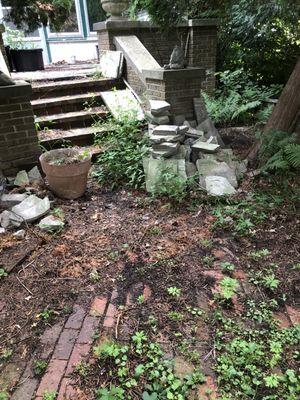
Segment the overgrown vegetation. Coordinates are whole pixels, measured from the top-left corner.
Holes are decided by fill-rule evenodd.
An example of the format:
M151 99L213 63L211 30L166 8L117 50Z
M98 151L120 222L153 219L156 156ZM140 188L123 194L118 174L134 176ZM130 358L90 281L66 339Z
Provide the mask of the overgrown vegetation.
M262 144L260 150L260 155L262 166L262 170L272 172L283 175L295 173L300 169L300 145L298 141L297 135L278 131L270 130L262 136Z
M222 400L236 399L247 400L253 399L268 400L295 400L299 398L300 392L300 380L297 371L297 364L300 360L299 358L300 330L299 326L293 328L279 329L272 316L272 311L277 305L275 299L271 304L263 303L259 304L249 303L247 313L240 323L224 316L218 311L216 315L217 337L216 347L218 355L216 369L218 376L219 388ZM257 320L257 326L251 328L246 326L249 317Z
M116 400L125 398L129 400L133 398L132 393L133 389L141 394L143 400L159 400L172 399L182 400L186 399L191 390L195 389L197 384L205 382L203 374L197 371L190 374L181 379L176 375L172 361L163 358L163 352L161 348L157 343L151 342L143 331L139 331L133 335L129 345L123 345L113 342L106 342L94 348L94 353L101 367L105 366L105 372L108 376L111 382L110 387L99 389L96 396L97 400L102 400L109 399Z
M106 128L107 134L100 134L95 136L95 143L103 149L97 160L97 169L93 175L98 178L100 183L104 183L108 185L113 189L123 185L134 188L140 188L144 186L143 156L147 153L146 141L141 128L141 123L131 116L124 116L118 121L111 119L104 125L100 125Z
M204 92L202 92L209 115L216 124L224 125L253 124L257 122L265 122L271 113L273 105L267 104L266 100L275 96L280 92L280 85L272 85L268 87L256 84L252 82L249 75L242 69L232 71L226 71L218 73L219 85L213 96L210 96Z

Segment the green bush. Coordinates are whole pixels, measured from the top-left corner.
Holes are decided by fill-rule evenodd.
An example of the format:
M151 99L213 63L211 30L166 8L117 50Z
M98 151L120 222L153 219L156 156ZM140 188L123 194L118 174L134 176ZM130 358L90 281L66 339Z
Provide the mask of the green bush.
M272 106L264 104L267 99L278 94L280 87L279 85L271 85L270 87L260 86L252 82L243 69L239 69L232 72L228 71L220 72L216 74L219 79L219 88L214 92L214 97L202 92L209 115L215 123L224 125L251 124L258 122L265 122L272 110Z
M112 119L105 124L105 127L108 131L106 135L100 134L95 136L95 143L101 146L104 150L99 156L97 160L98 167L94 174L99 180L99 182L107 184L113 189L118 187L124 185L134 188L140 188L144 186L145 180L143 165L143 158L147 151L146 146L146 141L141 129L140 122L135 119L123 116L122 120L118 121Z
M262 138L262 143L260 151L260 157L262 165L262 170L265 171L274 172L278 174L285 174L288 172L293 172L300 168L300 144L297 143L297 135L274 130L269 130Z

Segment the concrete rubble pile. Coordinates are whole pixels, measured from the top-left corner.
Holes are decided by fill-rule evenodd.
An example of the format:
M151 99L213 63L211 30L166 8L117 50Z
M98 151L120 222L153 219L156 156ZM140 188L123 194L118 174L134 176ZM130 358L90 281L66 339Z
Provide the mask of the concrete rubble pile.
M24 170L19 172L15 178L8 178L0 177L0 234L4 234L9 231L13 231L21 227L25 227L29 224L41 220L38 226L43 230L52 231L60 229L64 226L64 222L52 215L45 217L50 211L51 207L49 198L46 196L42 198L34 194L39 186L43 184L43 179L37 167L33 167L28 173ZM25 238L25 230L21 229L16 231L13 235L21 239Z
M153 192L159 184L164 169L185 181L194 176L199 176L199 184L209 195L218 196L235 194L239 182L247 168L247 163L243 161L238 161L230 148L226 148L216 128L208 116L202 98L194 99L195 113L197 120L187 121L184 115L171 116L171 105L164 101L150 100L150 111L146 114L149 121L148 134L150 146L149 157L144 159L144 167L146 178L146 187L148 192Z

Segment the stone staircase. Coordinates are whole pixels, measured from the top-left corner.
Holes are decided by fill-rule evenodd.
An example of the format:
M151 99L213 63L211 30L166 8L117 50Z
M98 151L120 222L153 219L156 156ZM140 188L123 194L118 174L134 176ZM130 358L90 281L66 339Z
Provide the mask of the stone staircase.
M43 147L47 149L52 149L67 145L86 146L92 146L95 133L101 132L101 128L96 128L92 126L95 121L105 120L109 114L108 110L104 105L101 96L101 92L111 91L115 88L120 89L124 87L123 81L119 80L106 78L96 79L88 77L73 77L66 79L59 78L48 81L40 81L32 82L32 88L33 92L31 104L32 104L37 129L40 142Z

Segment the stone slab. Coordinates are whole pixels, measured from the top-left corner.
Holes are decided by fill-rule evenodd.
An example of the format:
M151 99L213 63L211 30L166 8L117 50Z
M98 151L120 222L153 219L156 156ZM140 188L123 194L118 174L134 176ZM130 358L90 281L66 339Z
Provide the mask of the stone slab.
M180 143L176 143L164 142L160 144L153 144L151 153L154 158L159 158L161 157L166 158L170 157L174 155L178 152L180 145Z
M114 36L114 42L119 50L120 49L124 54L127 62L129 62L134 69L143 80L143 69L160 69L161 67L151 54L142 43L135 35L128 35L126 36Z
M201 140L197 140L192 146L193 149L197 149L208 153L215 153L220 147L220 145L206 142L204 142L200 139Z
M105 104L115 119L122 120L124 117L129 118L136 119L140 121L144 120L144 114L142 109L138 101L134 95L128 88L124 90L119 90L113 91L101 92L101 96Z
M12 208L12 212L18 216L19 216L24 220L28 222L32 222L38 219L47 214L50 209L50 202L48 197L41 199L34 195L31 195L21 203L17 205Z
M214 160L210 159L199 159L196 163L199 174L205 178L209 176L220 176L227 179L233 187L237 187L238 185L236 176L235 171L231 168L224 162L218 162Z
M217 196L232 195L236 193L235 189L226 178L219 176L207 176L205 179L205 184L208 195L209 194L213 196Z
M160 125L156 127L155 127L153 131L153 134L156 135L177 135L179 131L179 127L174 125Z
M161 114L166 112L170 110L171 109L171 105L168 102L159 100L151 100L149 101L150 105L150 109L151 113L155 116L160 116Z
M101 54L100 61L100 70L104 77L118 79L122 76L124 57L123 53L120 51L112 51L108 50Z
M179 159L180 160L170 159L162 160L158 159L148 158L144 158L143 162L146 179L146 190L150 193L154 191L159 184L162 170L166 169L172 173L178 175L184 182L187 178L185 166L185 160Z
M28 196L27 194L13 193L11 194L4 194L1 196L0 203L3 207L10 208L20 203L25 200Z
M150 143L156 144L160 144L164 142L172 142L170 143L183 142L185 137L185 135L184 134L172 135L158 135L150 134L149 137Z

